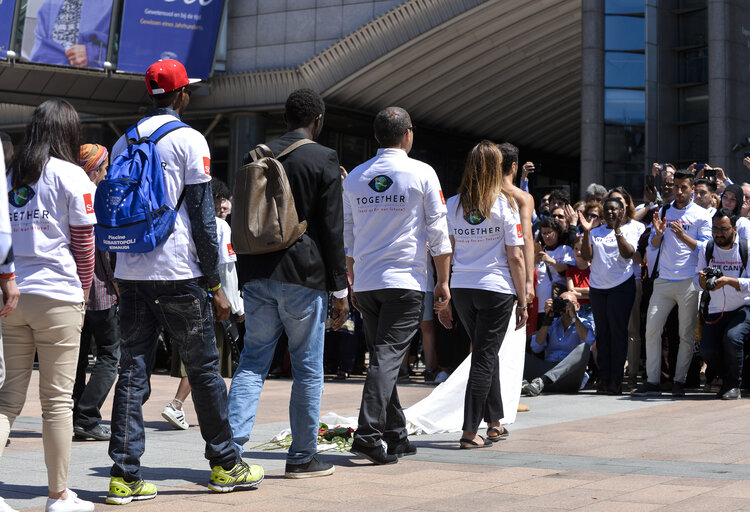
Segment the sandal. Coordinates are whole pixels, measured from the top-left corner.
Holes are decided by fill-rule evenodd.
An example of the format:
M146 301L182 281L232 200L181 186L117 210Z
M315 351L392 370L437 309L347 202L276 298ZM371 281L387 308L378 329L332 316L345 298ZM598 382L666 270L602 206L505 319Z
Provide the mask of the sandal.
M493 442L497 441L503 438L507 438L509 434L508 429L504 426L502 426L503 430L502 432L496 427L489 427L487 430L487 434L486 438ZM495 435L491 435L492 432Z
M483 444L480 444L471 439L467 438L461 438L459 441L460 445L460 449L474 449L487 447L492 446L493 442L488 439L486 439L479 437L483 440Z

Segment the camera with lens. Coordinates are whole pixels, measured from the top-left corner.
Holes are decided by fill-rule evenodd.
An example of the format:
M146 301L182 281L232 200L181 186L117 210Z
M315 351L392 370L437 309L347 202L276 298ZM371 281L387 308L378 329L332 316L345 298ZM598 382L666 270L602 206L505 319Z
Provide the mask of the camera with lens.
M716 286L717 279L723 276L722 270L708 267L703 270L706 277L705 290L710 291L715 290Z
M567 306L571 301L564 299L560 297L554 297L552 307L553 317L559 317L566 310Z

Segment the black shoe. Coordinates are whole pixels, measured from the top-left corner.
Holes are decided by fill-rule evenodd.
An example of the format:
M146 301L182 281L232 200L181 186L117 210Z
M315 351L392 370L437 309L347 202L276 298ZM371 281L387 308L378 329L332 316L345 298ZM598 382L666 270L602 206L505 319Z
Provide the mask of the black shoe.
M722 394L721 399L726 400L731 400L740 399L741 397L741 393L739 388L735 387L730 389L724 393Z
M354 441L350 449L350 452L356 455L364 458L377 465L393 464L398 462L398 457L392 454L388 454L381 444L375 447L366 447Z
M406 456L414 455L417 453L417 449L414 445L410 443L408 439L405 439L399 442L388 443L388 447L387 452L388 455L394 455L399 458Z
M648 382L644 382L634 390L629 393L633 396L661 396L661 388L659 384L653 384Z
M425 369L423 373L425 383L434 383L436 377L438 372L438 370L433 370Z
M672 396L677 397L684 397L685 395L685 387L684 383L678 381L674 381L672 387Z
M333 474L335 469L334 465L329 463L320 461L314 456L311 460L306 463L300 464L294 464L286 463L285 472L285 478L294 479L310 478L326 476Z
M74 426L74 436L78 439L92 439L98 441L109 441L112 433L108 427L100 425L96 425L88 430L78 426Z

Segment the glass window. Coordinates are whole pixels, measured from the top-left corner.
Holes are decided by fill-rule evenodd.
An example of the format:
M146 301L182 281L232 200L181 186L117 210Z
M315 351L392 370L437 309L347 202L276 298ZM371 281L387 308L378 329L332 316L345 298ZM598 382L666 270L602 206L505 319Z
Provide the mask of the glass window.
M680 83L684 83L707 82L708 76L707 70L708 64L707 47L694 50L685 51L680 54L679 64L680 68Z
M679 94L680 102L680 114L679 119L684 122L691 121L702 121L708 118L708 84L681 89Z
M680 127L680 159L693 162L706 162L708 158L708 122L696 123L698 124L685 125Z
M605 52L605 87L645 87L645 55L620 52Z
M605 160L609 162L619 162L623 163L630 162L643 162L645 158L645 153L644 149L645 141L645 125L605 125L605 144L604 148Z
M607 15L605 18L605 50L644 50L645 44L644 19L625 16L615 16Z
M703 10L681 15L679 19L679 46L703 45L707 45L707 11Z
M631 195L637 204L639 199L643 197L643 193L646 169L644 163L632 164L608 163L604 165L604 181L603 185L608 189L618 186L623 186Z
M620 14L641 13L645 13L644 0L605 0L605 14Z
M605 89L604 94L604 112L605 122L609 122L619 124L641 124L645 122L645 91L617 89Z

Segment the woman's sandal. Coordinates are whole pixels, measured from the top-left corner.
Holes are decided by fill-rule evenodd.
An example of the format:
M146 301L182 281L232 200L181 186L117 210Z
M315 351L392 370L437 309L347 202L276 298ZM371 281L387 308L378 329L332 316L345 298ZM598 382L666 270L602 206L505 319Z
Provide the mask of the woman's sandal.
M487 430L487 434L486 438L492 442L495 442L508 437L509 433L508 429L504 426L502 426L503 430L501 434L499 428L495 427L489 427ZM492 432L495 435L491 435Z
M482 438L479 436L483 440L483 444L477 443L473 439L465 438L461 438L459 442L460 444L460 449L474 449L487 447L492 446L493 442L488 439Z

